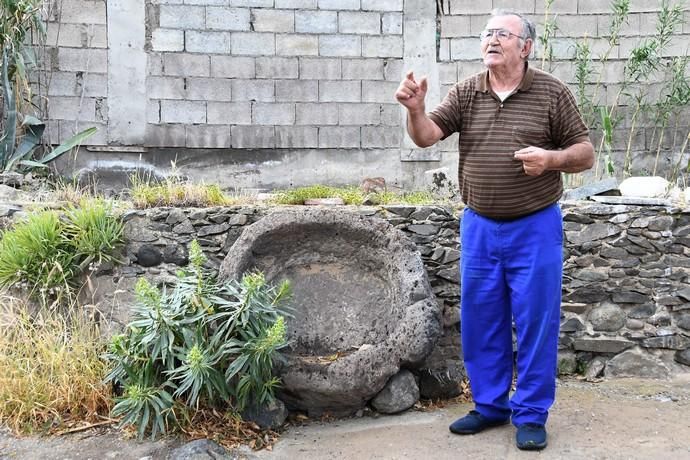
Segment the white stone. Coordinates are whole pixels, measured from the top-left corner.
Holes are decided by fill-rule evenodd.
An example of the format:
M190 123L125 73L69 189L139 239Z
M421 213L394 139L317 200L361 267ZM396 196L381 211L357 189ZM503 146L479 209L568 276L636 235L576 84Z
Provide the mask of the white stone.
M620 183L619 190L622 196L656 198L665 197L668 189L669 189L669 183L666 179L656 176L651 177L633 177L626 179Z

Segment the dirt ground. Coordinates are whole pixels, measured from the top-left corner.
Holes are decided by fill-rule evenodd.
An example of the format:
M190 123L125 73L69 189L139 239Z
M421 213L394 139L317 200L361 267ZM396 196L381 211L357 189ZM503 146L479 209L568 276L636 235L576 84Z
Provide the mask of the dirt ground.
M252 452L245 448L235 452L230 458L287 460L332 459L476 459L517 459L538 457L548 459L690 459L690 374L670 381L635 380L631 379L589 383L576 380L559 381L557 400L548 422L549 446L543 452L523 452L516 449L514 443L515 429L509 425L497 428L472 436L460 436L449 433L447 425L471 409L471 404L454 404L430 411L409 411L400 415L346 419L327 423L316 422L298 427L289 427L271 451ZM0 433L0 459L141 459L149 456L152 460L166 459L171 449L179 445L180 441L170 439L154 442L140 442L120 439L117 433L106 430L95 430L57 438L15 438L6 433Z

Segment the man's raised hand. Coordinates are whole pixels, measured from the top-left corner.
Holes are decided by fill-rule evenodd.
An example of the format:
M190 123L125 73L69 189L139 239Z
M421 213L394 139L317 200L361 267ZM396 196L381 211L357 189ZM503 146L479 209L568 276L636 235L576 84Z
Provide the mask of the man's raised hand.
M422 77L418 83L415 79L413 72L409 71L406 75L406 78L402 80L395 94L395 96L399 103L411 111L423 111L425 107L424 101L427 91L428 85L426 77Z

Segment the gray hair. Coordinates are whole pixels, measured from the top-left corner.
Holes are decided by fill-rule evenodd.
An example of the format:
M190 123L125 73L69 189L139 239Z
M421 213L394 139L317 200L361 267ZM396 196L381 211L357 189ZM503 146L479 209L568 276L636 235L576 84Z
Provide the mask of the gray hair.
M526 38L530 38L534 44L536 40L536 28L533 22L528 19L523 15L517 12L507 9L497 8L492 10L491 15L492 17L501 16L514 16L518 17L521 21L523 30L522 35Z

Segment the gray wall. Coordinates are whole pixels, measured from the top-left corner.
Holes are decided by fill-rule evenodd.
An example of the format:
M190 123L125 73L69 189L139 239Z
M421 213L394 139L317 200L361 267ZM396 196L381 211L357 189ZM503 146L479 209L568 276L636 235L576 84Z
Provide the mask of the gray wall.
M65 0L50 7L47 44L40 49L45 67L39 91L47 95L51 142L63 141L76 131L93 125L100 129L74 161L63 160L62 168L144 162L167 168L172 160L194 179L218 182L227 187L268 188L324 182L334 184L357 183L364 177L383 176L390 185L413 188L425 183L423 171L445 166L453 177L456 170L456 135L432 149L417 150L404 133L404 115L392 96L405 69L430 77L429 108L439 101L453 82L481 69L478 35L492 7L509 6L533 15L536 22L543 22L542 0L481 2L462 0L215 0L105 0ZM553 72L572 84L572 41L585 33L595 38L606 34L608 2L555 0L551 11L558 14ZM604 79L609 95L622 75L622 60L639 40L654 33L653 20L659 1L632 1L633 15ZM684 54L690 31L688 24L675 38L671 54ZM648 149L648 132L635 138L637 151Z

